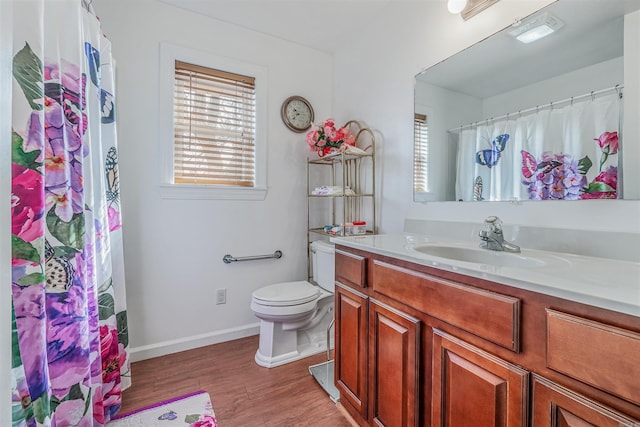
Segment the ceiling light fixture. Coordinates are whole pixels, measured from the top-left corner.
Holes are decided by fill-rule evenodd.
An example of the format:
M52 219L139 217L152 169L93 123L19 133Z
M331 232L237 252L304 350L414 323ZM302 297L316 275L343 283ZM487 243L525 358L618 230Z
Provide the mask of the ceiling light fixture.
M523 43L530 43L547 36L557 31L564 26L564 22L547 12L526 20L521 23L514 24L514 28L509 31L509 34L518 40Z
M448 0L448 5L447 3L448 11L453 14L458 14L460 13L466 8L467 4L467 0Z
M500 0L448 0L447 6L449 11L453 14L460 14L464 21L469 19L495 3Z

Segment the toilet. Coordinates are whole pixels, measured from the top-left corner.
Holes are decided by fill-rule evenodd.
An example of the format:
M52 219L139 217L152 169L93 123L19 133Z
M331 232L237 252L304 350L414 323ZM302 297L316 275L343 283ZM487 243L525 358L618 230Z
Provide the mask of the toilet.
M253 312L260 320L260 330L259 347L254 358L258 365L270 368L304 358L327 350L327 331L333 318L334 306L334 245L323 241L313 241L311 245L311 259L313 284L307 281L284 282L263 287L253 292L251 306Z

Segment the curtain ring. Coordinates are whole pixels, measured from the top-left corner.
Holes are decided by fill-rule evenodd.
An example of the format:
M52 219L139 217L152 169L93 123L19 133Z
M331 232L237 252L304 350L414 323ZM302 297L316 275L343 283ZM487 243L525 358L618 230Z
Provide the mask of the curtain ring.
M570 100L570 106L573 106L574 99L573 95Z
M536 108L536 114L540 113L539 112L539 105L537 105Z
M594 91L591 91L591 100L594 101L595 101L595 96Z
M553 102L551 102L549 103L550 107L551 112L553 109Z
M619 84L616 84L615 88L618 98L621 99L623 98L622 89Z

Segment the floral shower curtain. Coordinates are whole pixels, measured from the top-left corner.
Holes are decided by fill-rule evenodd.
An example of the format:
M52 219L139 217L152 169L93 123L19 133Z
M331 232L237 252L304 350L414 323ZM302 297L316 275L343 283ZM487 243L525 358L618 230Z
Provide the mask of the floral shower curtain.
M561 107L546 109L529 114L483 124L461 131L459 136L456 183L456 200L569 200L618 197L618 158L621 105L619 94L614 93Z
M96 16L79 0L13 2L13 33L12 182L12 417L14 426L102 426L120 409L122 390L130 384L118 172L114 99L114 73L109 41L103 36Z

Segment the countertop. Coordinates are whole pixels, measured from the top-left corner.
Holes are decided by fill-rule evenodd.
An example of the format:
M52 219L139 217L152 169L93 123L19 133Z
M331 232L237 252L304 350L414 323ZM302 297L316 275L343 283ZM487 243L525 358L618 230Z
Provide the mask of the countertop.
M450 271L503 284L640 317L640 263L523 248L519 254L489 251L497 257L517 257L524 261L522 266L504 266L463 261L426 254L418 251L416 247L432 245L471 249L478 249L478 242L462 242L408 233L389 234L343 237L332 237L331 241L337 244L443 270ZM527 265L530 259L531 266Z

